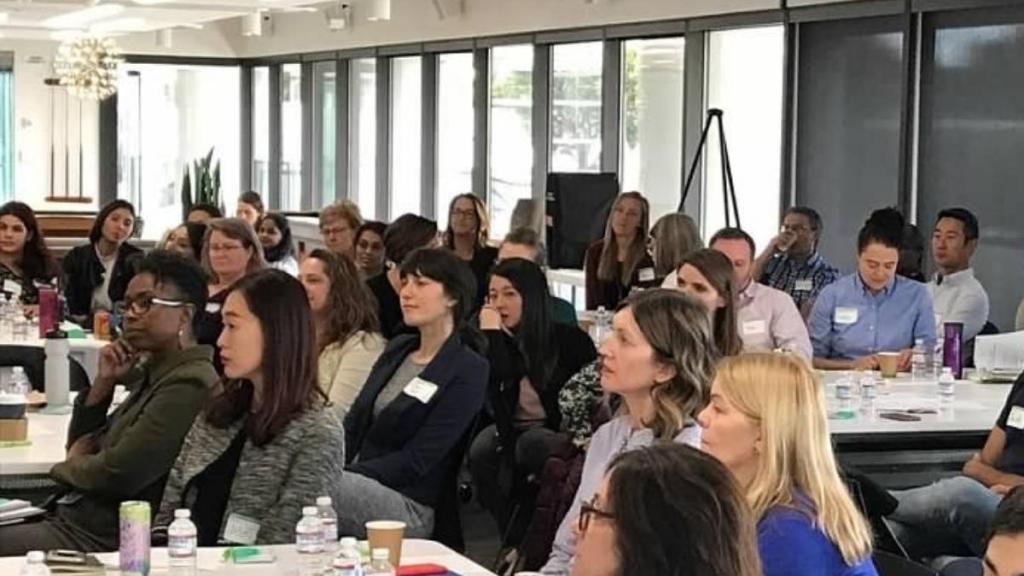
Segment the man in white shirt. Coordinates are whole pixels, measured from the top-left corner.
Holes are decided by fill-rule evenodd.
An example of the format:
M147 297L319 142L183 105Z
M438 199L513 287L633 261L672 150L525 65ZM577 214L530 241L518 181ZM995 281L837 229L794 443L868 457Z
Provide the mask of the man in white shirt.
M955 322L963 324L963 339L965 343L972 341L982 329L988 320L989 310L989 299L983 286L975 277L969 263L978 245L979 227L976 217L969 211L963 208L950 208L939 212L931 240L932 253L937 273L928 285L933 299L935 312L942 322Z
M746 232L737 228L726 228L717 232L711 239L710 248L723 253L733 265L733 274L736 294L735 301L737 315L738 331L743 342L743 352L759 352L785 349L811 360L812 348L807 328L800 313L791 297L787 293L753 281L753 261L756 254L754 241Z

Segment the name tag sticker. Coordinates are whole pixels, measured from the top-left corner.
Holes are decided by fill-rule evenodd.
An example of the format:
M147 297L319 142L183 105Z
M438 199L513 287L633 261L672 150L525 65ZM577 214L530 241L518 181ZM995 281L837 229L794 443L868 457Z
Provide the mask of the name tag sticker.
M1024 429L1024 407L1020 406L1013 406L1007 419L1007 426L1009 426L1019 430Z
M228 518L225 527L223 537L227 541L238 544L249 545L255 544L260 527L259 522L245 516L233 512Z
M839 324L847 325L856 323L858 319L858 309L856 308L838 307L835 311L834 318L836 323Z
M639 271L639 280L642 282L647 282L655 280L656 277L654 268L644 268Z
M5 279L3 285L3 291L11 294L14 296L20 296L22 292L22 288L21 284L11 279Z
M808 292L813 291L813 281L810 279L800 279L795 282L795 291L799 291Z
M743 322L742 329L744 335L758 335L765 334L767 330L765 320L752 320Z
M438 387L437 385L418 377L412 380L404 389L402 393L417 399L423 404L427 404L437 391Z

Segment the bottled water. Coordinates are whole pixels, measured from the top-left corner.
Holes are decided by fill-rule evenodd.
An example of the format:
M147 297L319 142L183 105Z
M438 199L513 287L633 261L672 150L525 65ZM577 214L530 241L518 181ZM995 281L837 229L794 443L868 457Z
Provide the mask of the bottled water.
M363 576L362 563L362 559L358 549L358 543L355 538L347 537L341 539L338 553L334 559L332 576Z
M12 367L12 372L7 389L9 393L21 395L27 397L32 390L31 386L26 375L25 375L23 367L19 366Z
M395 576L396 572L389 562L389 551L384 548L377 548L372 550L371 558L371 562L367 568L363 572L365 576Z
M192 576L196 573L197 557L197 528L190 519L191 514L189 509L177 509L174 514L175 519L168 528L168 551L170 574L177 576Z
M938 391L940 398L950 400L952 399L955 393L955 379L953 375L951 367L944 367L938 380Z
M26 563L21 572L21 576L50 576L51 572L45 563L45 554L40 551L31 551L26 556Z
M29 322L18 304L12 303L11 313L13 318L12 321L12 339L16 342L22 342L28 340L29 332Z
M318 516L321 522L323 534L324 555L325 559L324 564L325 568L329 568L337 551L338 545L338 540L337 515L332 505L332 501L330 496L322 496L317 498L316 503L318 511Z
M592 334L593 338L598 344L602 343L606 336L610 333L612 325L612 314L607 311L602 305L597 310Z
M5 295L5 299L0 307L0 338L7 340L13 339L13 317L10 313L11 300L10 296Z
M303 516L296 526L295 532L296 536L296 549L298 553L300 562L299 571L299 576L321 576L323 569L322 555L323 551L323 529L321 521L318 515L318 509L314 506L303 507Z
M923 381L928 379L932 376L931 367L928 365L929 355L927 348L923 339L916 339L913 349L912 364L911 368L912 378L915 381Z

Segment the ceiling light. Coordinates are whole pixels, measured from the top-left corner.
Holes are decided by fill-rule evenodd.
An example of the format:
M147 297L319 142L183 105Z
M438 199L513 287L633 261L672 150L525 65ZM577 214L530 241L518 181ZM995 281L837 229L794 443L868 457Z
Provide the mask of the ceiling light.
M43 25L48 28L56 28L60 29L75 28L82 28L94 22L117 15L125 10L124 5L112 3L113 4L102 4L52 17L43 21Z
M391 17L391 0L369 0L367 19L371 21L388 21Z
M9 18L9 13L5 12L0 12L0 24L4 24L8 22Z
M114 94L117 88L117 70L122 61L119 47L111 38L84 37L62 43L57 52L53 66L61 85L65 87L75 96L86 99L102 100Z

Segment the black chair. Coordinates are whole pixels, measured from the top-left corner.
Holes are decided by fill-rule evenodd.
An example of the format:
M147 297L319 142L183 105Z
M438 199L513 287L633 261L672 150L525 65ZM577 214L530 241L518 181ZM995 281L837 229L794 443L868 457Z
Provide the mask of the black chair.
M23 368L28 379L34 390L45 393L45 351L41 348L30 346L6 345L0 347L0 367L12 367L19 366ZM84 368L73 358L69 358L69 389L74 392L80 391L89 387L90 383L88 376Z
M431 539L441 543L453 550L460 553L465 552L465 541L462 527L460 505L464 488L460 480L460 476L476 426L474 422L453 449L453 456L446 475L445 483L434 510L434 525Z
M875 550L873 557L874 563L879 576L938 576L938 573L927 567L900 556L880 550Z

